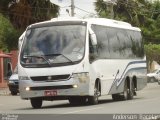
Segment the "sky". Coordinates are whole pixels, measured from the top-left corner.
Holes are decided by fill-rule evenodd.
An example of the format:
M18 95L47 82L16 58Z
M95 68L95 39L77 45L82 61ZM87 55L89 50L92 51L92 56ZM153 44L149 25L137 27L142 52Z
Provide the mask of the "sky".
M75 8L75 17L83 18L84 17L88 17L92 15L92 16L96 15L94 4L94 2L97 0L74 0ZM65 9L68 9L70 13L71 11L71 7L69 7L71 4L71 0L49 0L55 4L59 5L60 7L60 17L68 17L69 15L69 13L65 11L67 10Z
M89 17L93 16L96 16L96 13L94 3L96 0L74 0L75 6L76 7L75 10L75 17L81 18L85 18L91 16ZM70 10L68 11L71 12L71 7L69 7L71 4L71 0L49 0L52 2L55 4L56 4L60 6L60 15L58 16L62 17L66 17L70 16L69 13L66 12L66 9ZM115 0L103 0L104 2L109 1L117 1ZM148 1L152 1L152 2L156 0L150 0Z

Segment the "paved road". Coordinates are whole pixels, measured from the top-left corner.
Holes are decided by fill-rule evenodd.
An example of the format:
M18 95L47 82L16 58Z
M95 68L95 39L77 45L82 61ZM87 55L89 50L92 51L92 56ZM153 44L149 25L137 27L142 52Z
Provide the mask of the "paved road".
M103 97L100 98L100 103L97 105L89 106L71 106L67 100L49 102L51 101L44 101L41 109L32 109L31 104L30 106L30 101L25 100L21 100L19 96L10 96L12 95L4 96L0 96L0 113L22 114L111 114L109 113L116 114L114 113L123 114L131 114L129 113L135 114L139 114L143 113L147 114L149 113L160 114L160 86L156 83L149 83L146 88L142 90L137 93L137 97L136 95L133 100L125 101L118 101L116 102L111 99L111 96L107 96Z

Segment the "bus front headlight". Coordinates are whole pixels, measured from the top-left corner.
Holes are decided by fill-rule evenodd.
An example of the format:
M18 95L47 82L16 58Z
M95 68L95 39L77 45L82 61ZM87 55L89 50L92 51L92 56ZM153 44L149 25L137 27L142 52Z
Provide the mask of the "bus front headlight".
M19 76L19 80L29 80L31 79L27 76Z
M78 79L80 83L84 83L88 81L89 81L89 73L87 72L84 72L80 73L73 73L73 78Z
M30 87L26 87L25 89L26 91L30 91Z

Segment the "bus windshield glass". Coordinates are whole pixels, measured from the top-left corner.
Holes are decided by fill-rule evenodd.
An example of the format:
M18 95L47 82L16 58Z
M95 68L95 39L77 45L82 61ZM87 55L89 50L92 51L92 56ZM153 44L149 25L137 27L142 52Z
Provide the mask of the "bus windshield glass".
M86 25L82 23L76 24L67 24L61 23L63 24L46 25L33 27L29 28L26 32L26 36L25 36L21 52L21 63L23 66L30 67L40 67L53 66L66 65L75 64L81 61L84 55L85 48L86 30Z

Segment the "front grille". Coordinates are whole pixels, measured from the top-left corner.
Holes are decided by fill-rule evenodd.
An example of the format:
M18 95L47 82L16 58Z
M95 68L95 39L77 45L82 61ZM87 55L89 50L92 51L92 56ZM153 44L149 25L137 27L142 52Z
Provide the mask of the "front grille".
M31 77L31 80L36 81L46 81L53 82L51 81L55 82L53 81L65 80L69 79L70 75L68 74L64 75L60 75L50 76L39 76Z
M48 86L34 87L30 87L30 90L48 90L61 89L68 89L73 88L73 85L63 85L59 86Z

